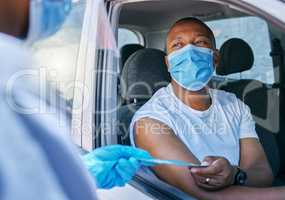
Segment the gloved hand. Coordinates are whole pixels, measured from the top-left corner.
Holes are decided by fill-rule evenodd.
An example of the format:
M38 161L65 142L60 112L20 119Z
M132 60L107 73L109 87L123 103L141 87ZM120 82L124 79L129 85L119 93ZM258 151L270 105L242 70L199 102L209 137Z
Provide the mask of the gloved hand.
M147 152L143 150L136 148L128 146L118 145L111 145L113 146L108 146L96 149L92 152L84 156L83 159L89 170L96 181L98 188L109 189L115 186L123 186L132 179L132 178L136 173L143 163L142 163L136 159L140 158L145 159L152 159L153 157ZM150 164L147 165L150 166Z

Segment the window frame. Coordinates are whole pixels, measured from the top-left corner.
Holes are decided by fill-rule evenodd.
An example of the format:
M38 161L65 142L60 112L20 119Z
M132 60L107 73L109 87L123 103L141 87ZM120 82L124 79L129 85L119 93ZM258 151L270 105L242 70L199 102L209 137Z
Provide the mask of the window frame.
M98 28L98 22L96 13L99 9L99 1L86 1L86 7L84 15L81 38L80 42L77 62L76 67L76 71L75 84L79 84L77 87L80 89L74 91L74 95L72 111L71 132L72 141L78 146L82 149L88 151L94 149L95 143L94 145L93 121L94 121L93 110L95 103L94 101L96 92L95 90L96 86L92 80L96 80L97 77L94 77L93 69L95 65L96 61L95 56L96 47L98 42L96 36L98 35L93 33L96 33ZM80 105L79 108L74 108L74 104Z

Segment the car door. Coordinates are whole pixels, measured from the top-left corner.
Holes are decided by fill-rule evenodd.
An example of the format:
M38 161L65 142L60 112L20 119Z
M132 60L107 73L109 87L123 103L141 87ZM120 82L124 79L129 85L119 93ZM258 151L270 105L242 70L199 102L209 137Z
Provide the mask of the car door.
M99 0L95 1L87 1L86 11L83 26L82 36L77 64L76 82L79 84L75 91L72 114L72 127L74 142L82 148L86 150L91 150L98 147L117 143L117 133L116 126L117 116L116 112L117 108L117 86L119 63L119 59L118 50L116 46L118 27L118 19L121 7L124 3L137 2L142 2L145 0L112 0L102 1ZM133 199L135 196L139 199L183 199L192 198L177 189L158 180L153 179L142 173L137 175L130 184L125 187L108 191L98 191L103 198L108 196L108 199ZM214 2L228 5L232 8L258 16L267 20L277 27L285 31L285 15L280 11L285 9L285 3L281 1L272 0L269 5L267 0L210 0ZM281 66L279 70L283 70Z

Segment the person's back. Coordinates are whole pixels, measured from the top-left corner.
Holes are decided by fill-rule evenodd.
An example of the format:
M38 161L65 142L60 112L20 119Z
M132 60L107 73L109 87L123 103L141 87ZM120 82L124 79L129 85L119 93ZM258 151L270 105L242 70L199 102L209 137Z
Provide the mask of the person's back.
M21 44L17 40L11 37L0 34L0 54L2 74L0 88L0 108L1 112L0 119L2 123L0 131L0 141L1 149L0 153L1 165L0 172L1 194L0 198L4 200L25 199L68 199L59 184L57 179L48 162L42 149L32 137L28 133L23 123L19 121L18 114L8 104L12 103L9 89L8 80L12 80L13 76L12 75L17 71L16 60L10 59L11 53L24 63L21 63L24 65L30 64L27 55L28 55L19 45ZM4 68L5 66L9 66L9 68Z

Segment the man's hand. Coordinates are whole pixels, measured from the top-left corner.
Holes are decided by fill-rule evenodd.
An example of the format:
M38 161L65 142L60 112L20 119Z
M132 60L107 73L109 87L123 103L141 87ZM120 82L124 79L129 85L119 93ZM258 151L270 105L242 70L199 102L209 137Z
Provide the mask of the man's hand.
M222 157L206 156L202 163L204 164L208 164L209 166L205 168L192 168L190 169L193 177L195 181L198 186L204 189L211 190L217 190L232 185L234 181L234 177L237 169L230 164L228 160Z

